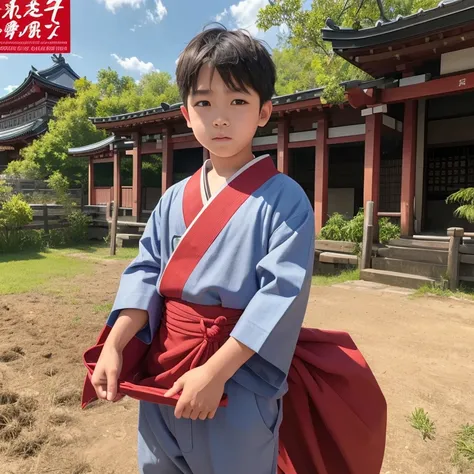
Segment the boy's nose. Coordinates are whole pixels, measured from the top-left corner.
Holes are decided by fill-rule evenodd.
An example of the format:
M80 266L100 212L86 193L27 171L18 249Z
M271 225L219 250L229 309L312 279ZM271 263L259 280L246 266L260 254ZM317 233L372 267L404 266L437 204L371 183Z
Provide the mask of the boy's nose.
M214 127L227 127L229 126L229 122L227 119L221 118L217 118L213 120L213 123Z

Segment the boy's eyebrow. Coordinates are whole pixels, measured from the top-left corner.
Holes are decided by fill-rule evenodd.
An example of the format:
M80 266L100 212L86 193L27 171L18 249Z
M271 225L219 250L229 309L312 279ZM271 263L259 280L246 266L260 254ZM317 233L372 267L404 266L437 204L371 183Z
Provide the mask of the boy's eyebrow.
M212 94L212 91L209 89L196 89L192 91L193 96L194 95L208 95Z

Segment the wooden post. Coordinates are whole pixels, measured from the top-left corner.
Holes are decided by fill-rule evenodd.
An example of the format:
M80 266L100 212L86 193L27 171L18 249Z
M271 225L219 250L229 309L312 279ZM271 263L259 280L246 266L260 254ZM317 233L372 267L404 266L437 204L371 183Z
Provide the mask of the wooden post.
M417 124L417 105L416 101L410 101L405 103L405 107L403 127L403 144L402 165L401 188L401 237L409 237L413 235L414 227L414 209L415 187L416 165Z
M110 255L116 255L116 237L117 233L118 211L118 207L114 201L113 204L113 214L111 223L110 242Z
M458 288L459 284L460 249L461 241L464 235L464 229L455 227L448 229L447 234L450 238L449 242L447 274L448 274L449 290L454 291Z
M171 141L171 131L170 127L166 127L163 129L162 150L162 194L164 194L168 188L172 186L173 182L173 145Z
M118 215L120 204L121 185L120 178L120 157L118 149L115 146L114 151L114 188L113 215L112 219L111 232L110 255L116 255L116 235L117 227Z
M48 212L48 208L47 204L44 204L43 207L43 227L46 234L49 234L49 225Z
M278 120L278 128L277 151L277 167L278 171L287 175L288 175L289 171L289 151L288 147L289 137L289 130L288 119L284 117L280 117Z
M90 156L89 159L89 163L88 184L88 203L89 205L93 205L95 204L94 199L95 192L94 187L94 164L93 160Z
M362 249L362 254L359 266L361 270L366 269L371 267L372 245L373 241L374 225L374 202L369 200L366 204L364 212L364 227Z
M378 221L379 203L380 181L381 138L382 128L382 114L373 114L366 117L366 130L365 147L364 170L364 202L373 201L373 216L374 238L378 238Z
M315 228L316 234L317 236L325 224L327 219L328 209L328 162L329 148L327 143L328 135L328 121L326 117L318 120L315 159L316 157L315 170L315 178L314 191L315 201L314 205L315 219Z
M141 177L142 167L141 144L141 134L135 131L132 135L132 139L134 143L132 153L132 216L136 217L137 221L141 220L140 219L142 205L141 200Z

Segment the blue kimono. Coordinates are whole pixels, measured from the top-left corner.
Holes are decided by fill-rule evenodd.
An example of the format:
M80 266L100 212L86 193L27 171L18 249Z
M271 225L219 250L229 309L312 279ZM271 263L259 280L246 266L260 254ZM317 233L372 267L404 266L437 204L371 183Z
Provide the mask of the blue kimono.
M246 199L195 267L183 288L182 299L189 303L243 309L242 315L230 335L254 351L255 355L226 383L225 392L229 398L229 406L218 409L213 420L175 419L173 407L141 401L139 410L138 457L140 473L148 474L275 474L277 468L278 432L282 417L282 397L287 390L286 379L308 303L314 259L314 215L312 207L301 187L285 174L276 174ZM167 190L150 217L140 242L138 255L123 273L117 295L107 325L112 326L123 308L147 310L150 322L136 336L149 345L160 326L162 296L158 290L160 280L171 256L185 234L186 226L183 214L183 197L188 178ZM207 161L201 170L201 192L197 199L201 199L204 208L214 199L218 199L221 191L210 197L205 173L211 163ZM258 157L244 168L249 169L265 157Z

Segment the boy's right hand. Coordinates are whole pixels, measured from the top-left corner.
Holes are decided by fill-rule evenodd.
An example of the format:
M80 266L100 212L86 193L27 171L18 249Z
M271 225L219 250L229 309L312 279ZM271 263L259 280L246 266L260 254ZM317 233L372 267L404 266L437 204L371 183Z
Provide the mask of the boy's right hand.
M114 401L117 395L118 378L122 369L122 360L123 362L122 352L112 345L105 344L91 378L91 382L99 399Z

